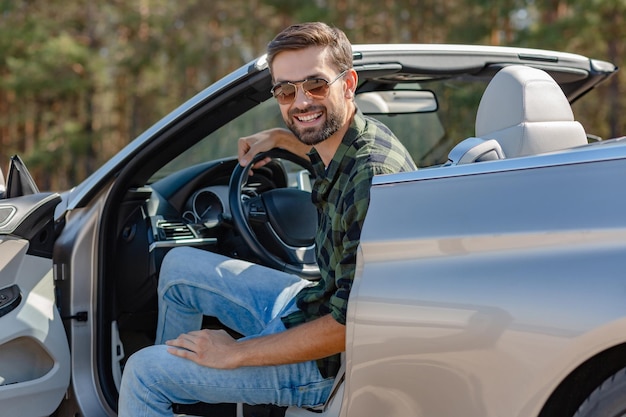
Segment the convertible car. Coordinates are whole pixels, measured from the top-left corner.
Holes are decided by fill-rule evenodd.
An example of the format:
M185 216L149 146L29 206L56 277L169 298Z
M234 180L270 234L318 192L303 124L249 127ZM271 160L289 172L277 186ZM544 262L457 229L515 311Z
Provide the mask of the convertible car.
M359 75L357 107L386 123L406 145L419 168L414 172L375 177L358 256L358 271L349 301L346 353L329 402L316 409L240 404L174 404L176 414L226 416L484 417L617 416L626 412L626 197L626 138L601 139L575 118L571 105L618 71L614 64L573 54L522 48L446 45L356 45L353 64ZM317 218L310 202L311 172L307 162L280 150L270 151L271 163L252 172L236 163L237 138L283 123L270 91L271 82L265 57L260 57L199 93L141 135L75 188L61 193L40 191L17 154L0 177L0 416L116 416L119 383L128 356L153 342L156 325L156 288L162 256L175 246L192 246L267 265L315 280L319 274L312 251ZM219 321L207 316L203 326L220 327Z

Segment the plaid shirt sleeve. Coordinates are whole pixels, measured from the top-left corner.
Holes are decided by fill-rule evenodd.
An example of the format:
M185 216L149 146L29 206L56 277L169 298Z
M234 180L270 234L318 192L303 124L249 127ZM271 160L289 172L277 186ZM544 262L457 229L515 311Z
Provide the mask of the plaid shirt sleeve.
M324 241L319 243L326 246L333 244L324 252L333 253L327 265L329 269L334 269L334 279L336 290L330 298L330 313L340 324L345 324L346 320L348 299L356 269L356 256L362 229L369 205L371 184L373 176L417 169L408 153L398 140L386 126L374 119L364 117L358 112L353 133L356 137L351 143L350 151L343 155L350 155L352 163L341 165L345 168L339 174L338 184L343 184L335 200L342 202L335 206L335 212L329 214L334 215L337 220L333 221L333 235L327 235Z
M356 256L362 228L369 204L369 193L373 177L371 169L363 167L347 181L352 185L344 194L342 212L339 220L343 235L341 241L342 252L335 253L330 263L334 265L334 279L337 291L330 297L330 313L336 321L345 325L346 319L348 299L354 277L356 266Z

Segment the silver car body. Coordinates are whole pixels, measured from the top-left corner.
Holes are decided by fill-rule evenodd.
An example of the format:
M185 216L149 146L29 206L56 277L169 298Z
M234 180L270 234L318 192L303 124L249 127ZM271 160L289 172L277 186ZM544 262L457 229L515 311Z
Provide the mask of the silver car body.
M626 169L625 139L610 144L541 156L427 170L377 179L361 242L361 270L351 297L350 312L346 415L483 416L538 416L552 394L575 372L600 372L604 361L614 360L616 346L623 353L626 336L625 271L626 235L626 195L619 191ZM563 395L574 395L580 382Z

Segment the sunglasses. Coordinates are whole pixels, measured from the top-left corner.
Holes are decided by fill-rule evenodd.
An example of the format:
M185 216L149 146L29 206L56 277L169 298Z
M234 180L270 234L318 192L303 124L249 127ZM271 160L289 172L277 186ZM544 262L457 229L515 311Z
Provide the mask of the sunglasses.
M349 70L345 70L330 82L322 78L314 78L293 82L286 81L275 84L272 88L271 92L280 105L290 104L294 101L297 93L297 87L301 86L305 95L311 99L320 100L326 98L329 93L330 85L332 84L344 75Z

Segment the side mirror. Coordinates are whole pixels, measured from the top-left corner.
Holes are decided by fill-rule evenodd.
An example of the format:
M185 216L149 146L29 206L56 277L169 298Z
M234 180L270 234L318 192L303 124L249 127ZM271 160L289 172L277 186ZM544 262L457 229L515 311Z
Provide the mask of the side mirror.
M26 195L35 194L39 192L39 190L35 182L30 173L21 159L17 154L11 157L5 194L4 194L6 198L20 197Z
M432 91L426 90L387 90L385 91L374 91L361 93L357 94L355 99L357 106L364 114L377 115L390 115L434 112L438 110L438 103L435 95Z

